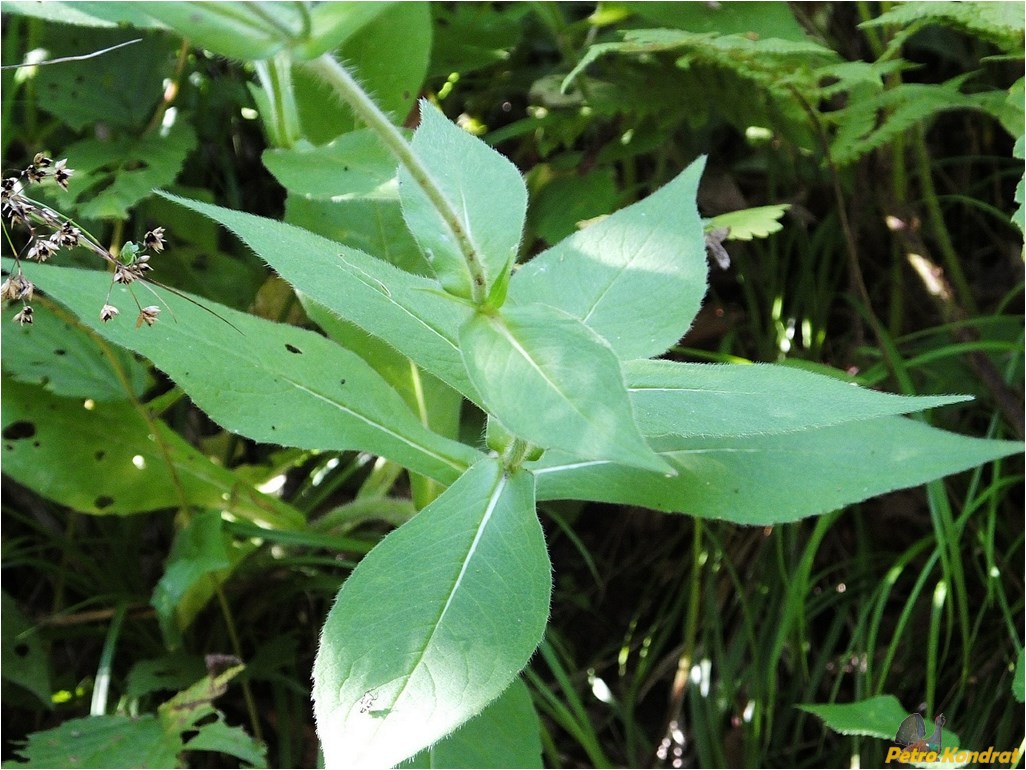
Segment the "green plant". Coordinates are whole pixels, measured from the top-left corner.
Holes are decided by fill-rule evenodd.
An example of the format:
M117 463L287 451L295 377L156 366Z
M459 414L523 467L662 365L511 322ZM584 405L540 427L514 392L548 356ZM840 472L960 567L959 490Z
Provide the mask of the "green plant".
M164 22L223 55L259 60L263 116L283 149L269 154L268 164L279 176L303 177L317 159L330 154L346 173L302 181L330 197L385 190L372 206L385 222L404 222L407 271L356 248L290 225L176 195L164 198L226 226L290 283L328 337L207 302L215 316L175 295L165 299L177 319L139 330L98 322L87 302L110 281L102 274L25 263L23 270L96 335L148 358L217 423L235 434L296 449L370 452L409 472L420 512L371 550L347 580L324 626L314 684L319 729L328 765L392 765L424 749L438 757L458 742L473 743L472 728L441 739L474 715L485 723L515 719L531 728L530 705L519 685L507 690L539 644L549 612L551 571L535 502L553 500L600 500L747 524L772 525L823 513L881 492L920 483L1019 451L1021 444L965 438L896 416L956 402L960 397L910 398L879 393L786 367L697 365L658 359L688 330L706 292L705 228L694 203L703 161L696 161L654 194L587 226L516 269L527 212L527 191L515 167L424 102L412 141L395 129L336 59L323 55L370 18L340 6L172 6L153 11ZM73 428L109 435L112 426L142 446L152 433L175 478L165 496L147 501L151 506L217 507L256 526L250 537L315 534L297 512L188 450L154 413L164 402L83 414L46 407L35 390L8 384L15 397L5 401L4 431L18 424L4 470L47 494L68 500L51 479L33 477L39 450L26 439L51 446L52 412L74 416ZM181 526L171 567L155 599L167 637L172 640L255 547L229 538L222 515L198 514ZM303 123L289 88L310 73L348 103L371 133L347 133L326 151L310 150L297 135ZM102 500L79 478L73 505L81 510L141 510L141 503L105 489ZM464 399L486 415L484 441L458 439L458 414ZM510 736L516 751L537 757L536 736L523 732ZM126 383L132 363L101 356ZM395 160L368 147L368 137L378 139L399 158ZM329 532L320 544L358 551Z

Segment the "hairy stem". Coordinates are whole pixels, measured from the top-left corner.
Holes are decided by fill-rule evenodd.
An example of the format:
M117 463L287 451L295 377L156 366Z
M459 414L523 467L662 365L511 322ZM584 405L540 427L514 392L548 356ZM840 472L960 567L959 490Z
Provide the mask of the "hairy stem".
M485 304L488 295L486 278L481 260L456 212L429 171L421 162L410 145L388 118L343 66L328 53L306 63L307 67L331 86L341 98L349 104L356 114L383 142L393 153L425 193L454 236L466 263L471 280L472 299L476 305Z

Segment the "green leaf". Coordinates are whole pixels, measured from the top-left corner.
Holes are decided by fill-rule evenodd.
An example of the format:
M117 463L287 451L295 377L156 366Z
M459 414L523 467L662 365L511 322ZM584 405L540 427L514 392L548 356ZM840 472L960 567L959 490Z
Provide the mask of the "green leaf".
M698 3L664 2L627 2L623 3L603 3L603 10L612 5L608 10L623 8L663 27L674 27L695 33L714 32L721 34L749 34L759 38L779 38L797 41L807 40L807 35L786 2L765 2L741 6L730 3L714 5Z
M33 44L45 49L48 59L90 54L130 40L139 41L107 52L81 63L39 67L33 81L40 96L40 105L63 123L76 130L93 129L99 122L107 126L107 131L127 128L141 130L150 118L163 93L162 79L173 76L175 45L166 35L140 34L137 30L85 28L73 28L62 24L42 25L40 39ZM79 172L82 167L65 151L60 157L69 157L69 166Z
M390 5L378 16L344 42L336 58L344 61L367 92L373 94L377 105L392 117L397 125L404 125L422 88L432 46L432 29L429 3L401 2ZM293 69L293 81L304 137L313 144L323 144L363 126L345 106L335 108L338 98L331 88L301 66ZM344 3L326 3L321 6L336 6ZM363 7L372 3L349 3Z
M461 243L474 251L485 280L484 292L500 279L519 250L527 208L527 190L518 170L513 164L486 144L450 122L437 108L425 100L421 104L421 122L411 142L412 149L457 218L462 234L456 233L408 170L402 167L399 174L400 196L404 218L443 287L457 296L469 298L473 295L473 280Z
M239 495L242 482L234 473L208 460L160 421L149 422L128 402L93 403L56 397L37 387L5 380L2 410L4 473L44 496L82 512L97 514L128 514L187 504L205 507L227 508L242 518L290 529L303 526L303 516L285 503L252 490ZM169 460L173 464L174 478L168 465Z
M3 12L21 14L61 24L96 28L128 25L139 29L148 28L158 28L163 27L145 12L146 4L125 2L116 0L112 2L90 1L61 2L57 1L42 3L31 0L6 0L3 4ZM101 46L92 50L98 50Z
M844 735L860 735L883 739L894 746L894 739L902 723L910 714L893 695L881 695L852 703L830 704L798 704L799 708L818 717L834 732ZM943 728L941 748L960 748L961 740L958 734ZM912 763L920 767L963 767L968 763L949 760L931 764Z
M467 369L489 413L513 433L543 448L559 448L585 458L618 461L626 464L665 472L669 470L645 443L636 426L616 356L601 338L579 321L551 307L538 305L506 308L501 315L477 314L460 329L459 338Z
M699 160L662 188L640 202L619 211L573 235L531 260L512 276L509 294L511 303L521 305L536 302L557 308L580 320L606 340L621 359L648 358L663 353L684 335L700 306L706 287L707 266L702 223L694 200L705 160Z
M311 59L336 48L379 17L394 4L390 2L329 2L316 4L309 9L310 29L304 40L292 46L292 52L295 57L301 59Z
M188 751L207 751L216 752L239 758L253 767L267 768L266 747L238 726L231 726L226 723L222 715L218 714L216 721L203 724L198 729L198 733L185 744L184 749Z
M155 589L151 600L166 640L173 642L169 647L174 648L180 640L180 632L188 627L214 594L217 587L224 583L238 564L258 546L250 540L235 541L223 531L223 519L220 511L210 510L192 515L186 525L177 533L165 571Z
M905 418L885 417L788 434L743 437L667 437L651 441L653 446L679 473L675 477L574 457L561 452L547 452L538 462L525 464L536 475L538 499L578 499L646 506L653 509L757 525L777 524L825 512L883 493L916 485L1024 450L1020 442L978 439L945 432Z
M321 147L304 146L287 149L270 149L264 152L262 159L264 164L280 183L290 192L318 199L343 199L352 197L398 199L398 190L396 182L397 164L395 158L371 131L362 130L346 134Z
M195 404L228 430L261 441L300 448L331 450L356 449L382 455L443 483L450 483L479 456L474 449L428 432L389 385L358 356L313 332L274 323L209 302L204 305L218 315L180 296L160 293L169 310L153 328L136 329L129 319L120 318L103 325L95 309L111 284L107 273L25 264L24 273L107 339L144 355L187 391ZM109 302L124 309L134 307L126 287L114 286Z
M1024 661L1024 650L1020 645L1014 669L1014 677L1012 683L1012 692L1015 699L1021 703L1026 699L1026 661Z
M41 640L34 627L19 609L14 599L5 592L0 592L0 611L2 611L2 646L0 650L0 669L4 680L22 687L37 697L40 704L47 709L52 709L50 680L47 656Z
M518 678L500 697L458 730L399 766L403 768L543 768L539 720L526 685Z
M225 693L229 683L246 668L237 659L230 656L212 665L212 659L208 657L207 672L204 676L160 705L158 711L160 722L167 733L177 735L192 728L198 723L208 717L219 713L213 706L213 701Z
M790 204L774 204L735 211L719 215L707 221L706 231L722 228L730 229L726 239L750 241L754 238L763 238L780 231L783 227L779 220L790 207Z
M193 45L227 57L245 60L268 59L286 47L291 39L299 36L303 27L303 16L308 12L291 3L258 5L246 2L198 2L166 2L146 4L146 12L175 31Z
M15 750L27 761L5 761L3 767L22 768L169 768L178 766L178 753L182 748L180 736L165 733L158 719L152 715L133 717L118 715L104 715L68 720L51 729L30 734L25 746Z
M93 138L84 139L66 148L65 154L76 173L71 179L68 192L58 196L61 208L74 210L79 219L128 219L128 209L153 193L155 187L171 186L196 143L195 133L188 123L178 121L165 133L148 133L138 138L126 138L103 141Z
M734 436L785 433L892 415L908 413L969 400L971 396L908 397L865 389L837 379L789 367L765 364L741 365L690 364L661 360L643 360L624 363L623 368L639 428L645 436L673 434L684 436Z
M614 171L608 168L601 168L584 175L574 174L570 176L557 178L546 184L532 201L529 215L533 230L547 243L552 245L574 234L584 222L608 214L616 208L618 197Z
M20 382L38 384L57 396L106 401L124 400L131 396L139 397L152 383L148 367L126 351L104 343L70 319L63 318L45 304L34 303L33 324L22 326L7 322L1 324L4 372Z
M244 213L164 194L169 199L222 223L252 248L286 280L313 299L341 316L387 342L419 365L474 400L475 392L467 376L455 338L457 329L473 312L468 306L445 296L435 281L403 272L383 261L333 242L296 227Z
M391 766L441 739L479 712L504 691L527 662L541 638L547 620L552 578L543 534L534 509L533 478L522 472L507 477L495 459L483 459L409 522L389 535L363 559L344 585L326 621L314 667L315 715L327 767Z

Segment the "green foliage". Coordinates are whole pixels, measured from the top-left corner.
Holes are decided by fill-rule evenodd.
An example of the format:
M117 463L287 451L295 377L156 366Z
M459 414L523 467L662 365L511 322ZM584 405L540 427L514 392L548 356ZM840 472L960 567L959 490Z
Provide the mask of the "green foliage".
M234 666L220 673L208 675L161 705L158 715L129 716L123 715L105 715L69 720L50 730L32 733L19 752L25 761L4 761L4 768L63 767L145 768L175 767L180 765L180 756L187 751L213 751L239 758L252 767L267 767L263 750L239 728L228 726L223 720L223 715L211 705L212 700L224 693L230 680L242 671L243 666Z
M311 662L317 733L327 766L543 766L664 764L666 750L696 765L790 764L812 741L846 762L865 749L858 736L889 740L907 714L887 692L944 704L962 734L976 743L1001 708L974 695L980 676L1018 699L1022 647L1013 630L1022 592L1004 577L1022 555L1021 527L1008 514L1023 445L1012 407L1023 347L1010 311L1021 287L976 301L975 232L996 232L981 265L1006 252L1015 167L980 151L945 196L948 168L929 159L945 120L995 121L1021 145L1022 77L1008 87L1023 25L1002 11L907 3L859 27L871 55L851 47L857 10L827 7L802 26L788 5L604 4L594 11L567 5L161 3L64 5L74 36L49 11L12 2L5 58L42 38L64 55L88 55L90 33L119 22L145 29L143 41L95 58L96 69L57 63L4 75L4 142L22 175L5 182L6 284L24 327L4 326L3 468L18 496L3 511L23 539L8 540L11 568L44 588L5 595L4 659L32 663L4 680L23 702L68 700L18 752L30 764L201 765L194 752L215 751L251 765L312 766L307 697ZM1007 54L973 76L962 61L903 83L928 35L996 46ZM910 253L942 267L953 288L931 291L935 320L902 265ZM194 681L198 652L225 649L248 661L239 692L224 690L241 666ZM50 230L79 245L73 261L112 272L36 263ZM34 155L41 142L68 148L70 185ZM739 362L790 357L819 375L794 366L685 363L686 357ZM732 259L710 277L706 250L726 238ZM34 200L35 175L68 189ZM61 668L47 648L81 638ZM844 743L792 706L808 702ZM978 674L974 649L987 647L997 664ZM134 37L122 29L103 32L103 46ZM617 592L630 599L603 611L601 598ZM220 224L253 253L218 237ZM903 498L873 497L926 483ZM655 592L626 587L629 573ZM107 714L107 686L122 695ZM660 534L634 538L642 521ZM675 515L646 520L640 507ZM223 694L230 719L210 705Z
M548 615L552 576L542 532L534 510L534 479L524 471L508 475L497 461L483 458L419 515L384 539L352 573L326 621L314 670L314 702L327 766L393 765L425 748L473 716L508 687L540 641ZM396 606L404 606L402 621L397 623ZM405 566L400 574L394 570L397 562ZM380 655L383 646L396 654Z

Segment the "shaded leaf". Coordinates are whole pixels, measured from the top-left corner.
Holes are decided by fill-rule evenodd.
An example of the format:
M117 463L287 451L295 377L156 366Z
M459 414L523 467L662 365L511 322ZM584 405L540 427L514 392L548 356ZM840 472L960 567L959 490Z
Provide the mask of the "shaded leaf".
M242 493L240 480L229 470L211 462L160 421L149 422L128 402L86 404L82 399L62 399L33 386L5 380L3 405L3 472L46 497L85 513L123 515L188 504L202 507L227 508L240 517L278 527L292 528L303 526L303 516L283 502L252 490ZM168 458L173 464L174 478L167 466ZM159 432L158 441L153 438L154 428Z
M21 382L41 385L54 395L99 401L121 401L132 396L139 397L153 383L147 367L123 349L98 342L96 338L71 319L61 317L45 304L35 303L32 325L21 326L8 322L0 324L4 354L3 363L4 372Z
M18 607L14 599L5 592L0 592L0 597L2 616L2 647L0 647L0 671L4 680L19 685L37 697L40 704L47 709L52 709L50 679L47 657L42 642L35 629Z
M3 767L26 768L167 768L178 766L178 752L183 748L180 736L166 734L156 716L144 715L136 718L120 715L103 715L68 720L49 730L29 734L25 746L15 750L27 761L5 761Z

